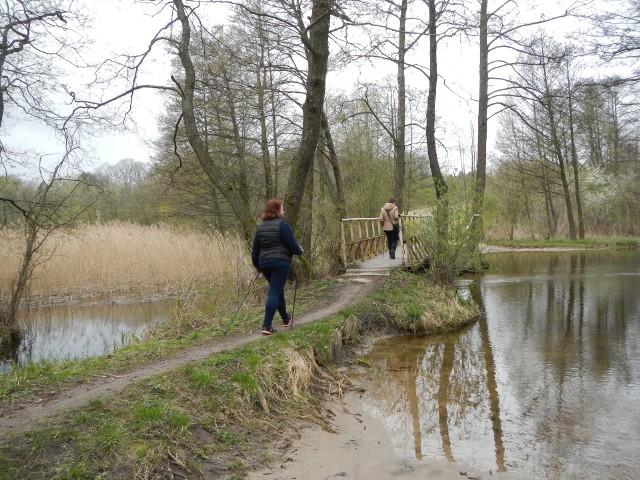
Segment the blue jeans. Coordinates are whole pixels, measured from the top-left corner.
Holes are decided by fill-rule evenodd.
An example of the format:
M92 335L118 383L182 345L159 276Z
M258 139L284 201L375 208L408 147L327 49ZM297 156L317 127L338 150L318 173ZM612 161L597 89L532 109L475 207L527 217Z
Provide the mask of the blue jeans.
M267 330L271 328L276 309L285 323L288 319L288 315L286 309L286 302L284 293L284 289L289 275L290 265L286 266L270 266L261 268L261 271L269 283L269 289L265 305L265 309L263 325L263 329Z

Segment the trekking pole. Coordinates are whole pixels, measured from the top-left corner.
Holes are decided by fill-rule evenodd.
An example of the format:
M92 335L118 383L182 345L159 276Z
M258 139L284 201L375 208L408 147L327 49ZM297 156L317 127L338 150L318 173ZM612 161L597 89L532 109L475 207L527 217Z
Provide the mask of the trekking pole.
M236 311L231 321L227 326L222 334L226 334L228 330L233 324L240 309L244 303L253 286L257 279L260 274L259 270L256 275L251 282L250 286L241 302Z
M292 309L291 319L291 325L290 330L294 329L293 328L293 321L295 318L294 313L295 315L295 306L297 290L298 282L298 271L300 267L301 261L300 263L300 258L298 255L297 264L298 266L294 275L294 293Z

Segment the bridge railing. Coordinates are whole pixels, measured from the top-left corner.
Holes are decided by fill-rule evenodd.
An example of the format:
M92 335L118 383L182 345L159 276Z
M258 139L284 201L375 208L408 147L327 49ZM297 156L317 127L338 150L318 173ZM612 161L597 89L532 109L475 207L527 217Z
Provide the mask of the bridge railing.
M379 222L378 216L374 218L350 218L342 219L341 224L341 253L343 264L346 266L352 264L357 261L362 261L376 256L384 252L385 246L385 235Z
M341 220L341 254L343 265L347 266L356 262L372 258L384 252L386 248L386 237L377 217L370 218L347 218ZM426 247L420 238L421 226L426 221L430 221L432 217L428 215L400 215L400 234L399 243L402 261L402 265L415 268L423 263L427 253Z
M400 215L400 237L399 242L402 247L402 265L412 268L416 268L423 264L427 256L427 246L425 245L421 235L423 226L426 221L432 221L432 215Z

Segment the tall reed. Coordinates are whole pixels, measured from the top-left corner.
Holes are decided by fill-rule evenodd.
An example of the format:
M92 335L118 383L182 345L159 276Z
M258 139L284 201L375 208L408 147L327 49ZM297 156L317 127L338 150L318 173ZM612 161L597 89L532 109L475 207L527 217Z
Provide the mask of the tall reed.
M30 297L47 298L65 295L90 295L106 292L122 294L179 293L198 284L242 290L253 274L247 253L247 245L238 237L161 225L145 226L129 223L113 222L107 224L85 225L68 232L56 232L47 245L46 259L36 270L30 286ZM19 264L22 239L19 230L1 229L0 234L0 298L6 298L12 281Z

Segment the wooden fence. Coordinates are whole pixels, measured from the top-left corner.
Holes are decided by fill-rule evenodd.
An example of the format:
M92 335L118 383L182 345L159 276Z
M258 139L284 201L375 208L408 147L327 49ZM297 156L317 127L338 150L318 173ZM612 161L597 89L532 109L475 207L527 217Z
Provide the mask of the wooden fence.
M386 248L386 238L378 217L373 218L350 218L342 219L341 226L341 253L343 264L346 266L372 258L383 253ZM400 237L398 245L401 253L402 265L412 268L416 268L424 262L427 252L426 247L420 239L419 233L424 222L431 220L431 215L400 215Z
M427 257L428 251L421 235L424 223L433 219L430 215L401 215L400 220L400 245L402 245L402 262L403 266L407 266L413 270L423 265Z
M374 257L384 252L386 239L382 226L379 223L378 217L373 218L352 218L342 219L341 226L341 251L343 263L345 266Z

